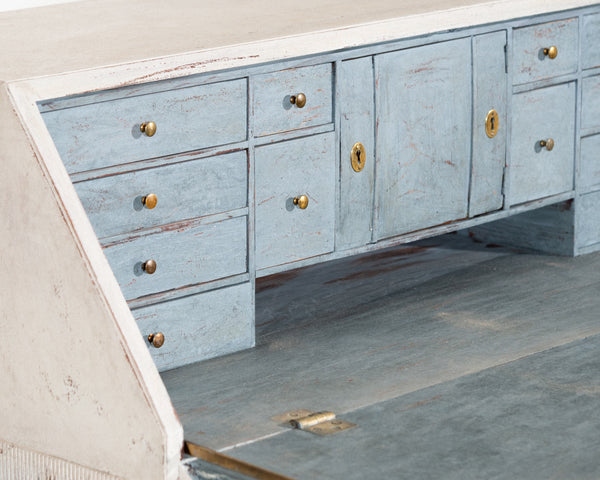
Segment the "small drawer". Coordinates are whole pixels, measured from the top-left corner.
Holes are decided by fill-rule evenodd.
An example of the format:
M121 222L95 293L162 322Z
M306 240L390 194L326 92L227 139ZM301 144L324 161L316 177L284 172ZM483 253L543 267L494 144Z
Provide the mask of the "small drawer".
M247 272L247 217L243 216L208 224L195 224L191 222L175 224L158 233L135 237L120 243L104 247L104 252L127 300L136 298L185 286L208 282L213 280ZM152 259L156 265L156 271L151 274L144 270L143 264Z
M230 81L197 86L86 105L43 113L43 117L67 170L71 174L176 153L246 140L247 134L247 79ZM140 125L146 122L155 122L156 128L154 135L150 137L140 131Z
M576 92L575 82L564 84L523 93L513 96L512 121L512 133L510 165L510 204L517 204L573 190L574 160L574 135ZM541 141L546 142L546 146L542 146Z
M101 238L188 219L228 211L247 206L247 174L248 166L246 150L234 153L152 168L76 183L75 187L97 235ZM155 207L150 209L145 206L143 198L153 193L157 200Z
M324 64L287 70L256 76L253 81L254 101L253 107L254 123L254 136L262 136L302 128L316 126L333 122L332 71L332 64Z
M582 94L581 117L581 129L587 129L600 130L600 76L594 76L592 77L584 78L582 81Z
M600 66L600 50L598 46L600 39L600 14L596 13L595 14L585 15L582 22L583 35L582 38L582 59L581 61L583 69L588 69Z
M158 369L162 371L198 361L234 352L254 346L254 307L252 289L249 283L237 285L133 310L132 312L145 339ZM164 336L164 344L157 348L147 340L150 335L160 333Z
M514 47L513 62L514 67L513 84L520 84L576 72L578 65L578 18L573 18L564 20L541 24L514 30L513 43Z
M335 133L328 133L257 148L255 152L256 250L256 261L258 269L290 262L332 251L334 243L335 207ZM308 204L302 205L302 196L306 197ZM293 204L296 197L298 204Z

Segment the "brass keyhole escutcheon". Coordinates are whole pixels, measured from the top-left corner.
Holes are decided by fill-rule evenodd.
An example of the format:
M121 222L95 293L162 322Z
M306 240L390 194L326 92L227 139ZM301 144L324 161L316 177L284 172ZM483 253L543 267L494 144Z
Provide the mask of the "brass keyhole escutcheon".
M489 138L495 137L498 131L499 125L499 116L496 110L493 109L488 112L485 125L486 129L486 133Z
M355 172L359 172L363 170L366 162L366 155L364 146L360 143L356 143L353 147L351 153L351 161L352 167Z

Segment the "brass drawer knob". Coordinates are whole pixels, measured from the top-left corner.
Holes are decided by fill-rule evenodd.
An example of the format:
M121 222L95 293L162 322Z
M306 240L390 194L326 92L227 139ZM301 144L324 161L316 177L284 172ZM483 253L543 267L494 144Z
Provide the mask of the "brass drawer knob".
M148 336L148 340L155 348L159 348L163 346L165 339L164 334L160 332L156 332L158 333L153 333Z
M156 132L157 128L156 124L154 122L150 121L151 122L145 122L140 125L140 129L142 133L146 134L148 137L152 137Z
M298 95L292 95L290 98L290 102L291 104L295 104L298 108L302 108L305 106L306 102L306 98L305 94L301 93L296 94Z
M556 58L558 53L557 48L556 46L552 46L548 48L544 48L543 51L544 55L550 57L548 58L552 59Z
M308 197L306 195L302 195L298 197L294 197L293 201L294 205L296 205L301 209L306 209L308 205L309 201Z
M142 203L146 208L151 209L155 208L157 204L157 195L152 193L142 197Z
M554 147L554 140L551 138L550 138L546 140L541 140L539 143L540 147L544 148L545 147L548 151L552 151Z
M150 259L151 260L148 260L142 264L142 268L146 273L151 274L155 273L157 266L156 262L154 260Z

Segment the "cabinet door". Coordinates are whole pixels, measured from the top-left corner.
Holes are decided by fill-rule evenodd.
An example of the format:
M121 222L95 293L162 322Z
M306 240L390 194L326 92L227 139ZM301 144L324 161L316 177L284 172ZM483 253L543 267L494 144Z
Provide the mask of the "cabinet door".
M380 239L467 217L471 131L471 41L467 38L383 54L375 57L377 126L376 135L376 238Z

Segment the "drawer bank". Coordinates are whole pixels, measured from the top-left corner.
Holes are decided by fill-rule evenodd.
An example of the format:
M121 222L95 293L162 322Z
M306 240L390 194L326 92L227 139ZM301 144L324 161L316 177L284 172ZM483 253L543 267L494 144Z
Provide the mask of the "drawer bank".
M83 2L0 14L0 65L1 241L0 321L6 341L1 350L0 478L186 479L181 459L184 434L159 372L255 346L255 284L256 278L458 230L471 230L472 235L564 255L578 255L600 250L600 100L600 6L590 1L486 1L448 0L413 4L341 2L265 5L221 1L217 9L190 1Z

